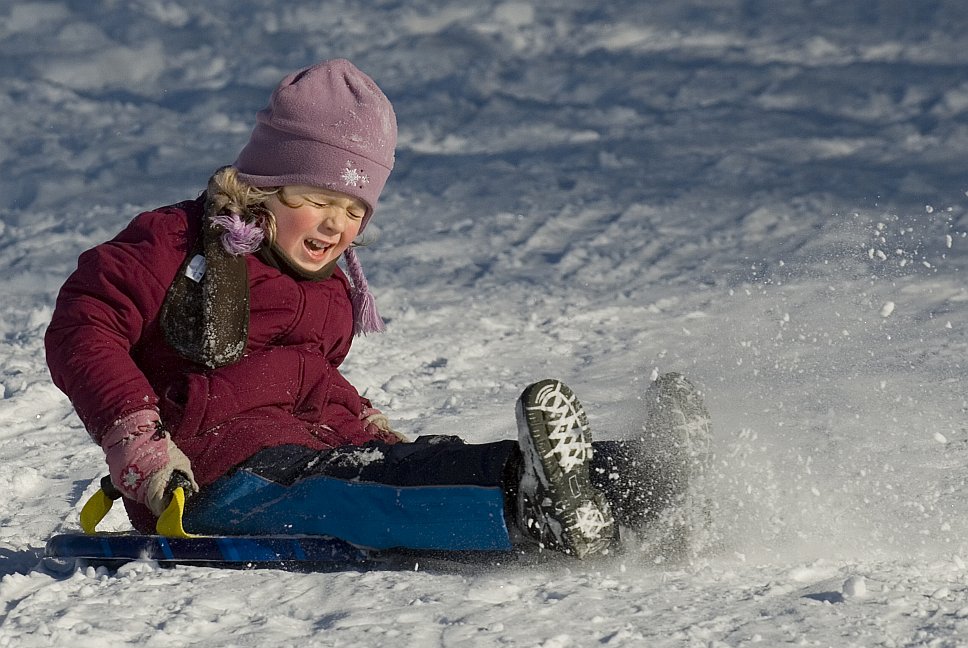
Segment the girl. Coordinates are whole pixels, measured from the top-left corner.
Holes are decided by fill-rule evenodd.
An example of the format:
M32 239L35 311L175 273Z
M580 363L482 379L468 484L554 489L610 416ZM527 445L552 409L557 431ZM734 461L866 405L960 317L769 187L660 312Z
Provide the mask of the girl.
M352 245L371 218L394 161L396 122L393 107L375 83L347 60L329 60L285 77L259 115L249 141L233 164L217 171L200 197L139 215L115 238L84 253L59 294L45 343L52 380L67 394L93 440L103 448L110 473L136 530L151 533L176 484L185 483L191 493L184 522L191 531L215 534L327 534L369 547L462 550L501 550L528 539L581 557L607 550L617 536L615 522L642 523L679 496L685 478L643 458L644 441L592 445L582 408L569 389L555 380L527 387L519 401L519 440L472 445L453 437L420 438L410 444L338 371L354 335L383 329ZM672 419L706 420L702 404L692 386L675 376L655 384L653 427L664 429L649 456L675 455L681 467L694 462L679 446L702 447L705 437L692 438ZM353 284L336 264L342 255Z

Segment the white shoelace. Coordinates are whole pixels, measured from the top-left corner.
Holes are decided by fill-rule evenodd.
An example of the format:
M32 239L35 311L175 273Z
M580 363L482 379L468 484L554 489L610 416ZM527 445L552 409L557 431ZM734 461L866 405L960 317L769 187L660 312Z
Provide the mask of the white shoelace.
M552 429L549 433L549 438L552 442L552 453L556 455L556 461L564 472L569 472L577 466L584 464L592 445L585 441L582 432L582 425L579 414L574 405L575 395L567 396L561 391L561 382L543 388L536 397L537 404L528 408L546 413L548 422Z

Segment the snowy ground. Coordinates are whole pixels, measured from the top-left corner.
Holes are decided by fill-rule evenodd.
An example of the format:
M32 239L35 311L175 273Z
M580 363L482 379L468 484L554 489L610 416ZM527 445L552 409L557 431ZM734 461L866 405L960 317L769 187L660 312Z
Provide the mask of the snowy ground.
M0 1L0 406L0 646L537 646L968 645L968 443L965 350L968 345L968 197L968 11L959 0L852 2L821 0L446 2L263 0L68 0L41 2ZM77 528L77 512L105 467L64 397L49 383L41 343L56 292L81 251L111 236L139 210L195 196L213 169L234 159L271 88L287 71L334 55L351 58L378 81L396 105L402 135L397 165L375 221L376 241L361 255L390 331L358 343L344 367L351 379L410 433L456 432L480 441L513 436L513 401L526 383L553 374L576 389L602 439L635 432L643 391L654 371L682 370L703 385L716 427L715 550L688 563L656 563L636 553L586 563L305 574L131 565L114 573L89 568L58 576L38 565L48 535Z

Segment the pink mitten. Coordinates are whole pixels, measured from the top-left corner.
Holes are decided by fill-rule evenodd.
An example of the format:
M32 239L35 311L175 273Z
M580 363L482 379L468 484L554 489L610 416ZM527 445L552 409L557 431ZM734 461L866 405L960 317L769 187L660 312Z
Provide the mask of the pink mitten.
M379 410L372 407L364 407L361 413L360 417L365 423L365 431L370 434L388 443L409 442L409 439L403 434L392 429L388 417Z
M127 497L144 504L156 515L160 515L170 502L170 494L165 491L174 471L183 472L197 492L198 486L194 479L189 459L175 446L164 428L156 411L147 409L135 412L117 421L103 436L101 444L106 456L112 483Z

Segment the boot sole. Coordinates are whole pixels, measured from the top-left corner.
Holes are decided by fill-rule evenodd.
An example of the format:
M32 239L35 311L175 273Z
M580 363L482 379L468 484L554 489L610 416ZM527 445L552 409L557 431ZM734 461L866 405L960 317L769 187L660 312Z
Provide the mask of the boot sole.
M536 479L544 493L543 501L537 503L551 533L566 552L582 557L603 551L611 543L614 523L610 509L603 496L591 484L587 465L593 453L589 427L583 408L572 391L560 381L550 379L537 382L525 389L518 401L516 411L526 478Z
M712 462L711 446L712 438L710 417L699 391L689 380L676 372L661 375L647 392L647 427L655 432L643 437L653 472L669 491L655 519L640 530L643 547L658 555L676 560L687 559L701 552L707 539L705 530L709 527L709 514L702 488Z
M710 459L711 431L710 417L697 388L681 374L670 373L660 376L650 389L648 395L648 418L651 428L672 431L672 437L661 438L656 436L643 439L654 456L683 471L682 477L686 480L705 471ZM664 421L655 421L662 413L669 417Z

